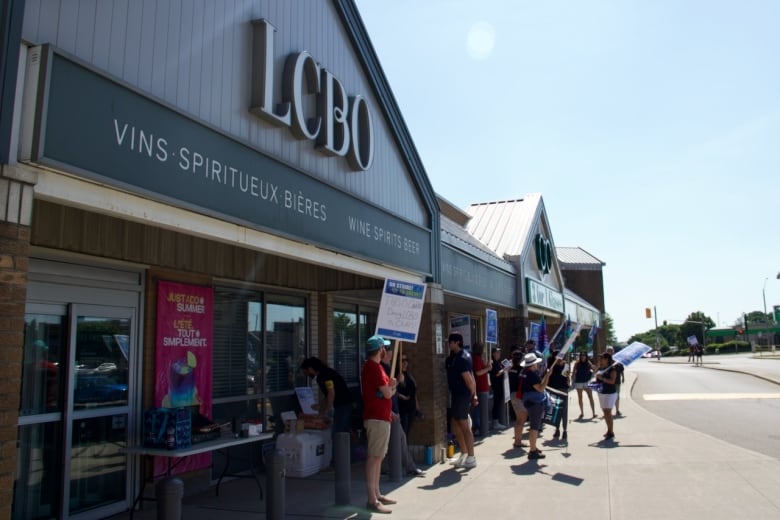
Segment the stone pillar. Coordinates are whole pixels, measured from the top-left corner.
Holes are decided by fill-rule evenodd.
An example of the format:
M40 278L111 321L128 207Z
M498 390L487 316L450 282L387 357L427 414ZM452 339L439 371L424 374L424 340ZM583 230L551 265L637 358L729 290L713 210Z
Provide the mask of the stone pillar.
M17 427L21 380L24 336L24 321L30 246L33 190L33 185L14 178L18 172L17 168L0 164L0 364L2 368L0 380L0 518L11 518L11 513L16 466Z

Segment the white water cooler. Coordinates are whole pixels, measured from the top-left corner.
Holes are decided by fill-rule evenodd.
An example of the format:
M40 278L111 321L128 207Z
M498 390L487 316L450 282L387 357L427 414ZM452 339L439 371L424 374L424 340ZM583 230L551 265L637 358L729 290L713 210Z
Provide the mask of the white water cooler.
M332 446L330 430L305 430L300 433L285 433L278 436L276 442L276 448L283 452L285 459L285 471L287 476L294 477L306 477L317 473L329 465L331 460Z

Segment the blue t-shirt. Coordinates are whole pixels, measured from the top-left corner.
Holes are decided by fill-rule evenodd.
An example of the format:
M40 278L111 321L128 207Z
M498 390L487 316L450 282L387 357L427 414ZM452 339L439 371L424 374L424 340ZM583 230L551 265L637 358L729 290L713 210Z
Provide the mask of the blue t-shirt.
M471 393L461 373L468 371L472 371L472 360L470 355L466 350L462 350L455 354L448 368L448 384L453 398L460 397L471 398Z

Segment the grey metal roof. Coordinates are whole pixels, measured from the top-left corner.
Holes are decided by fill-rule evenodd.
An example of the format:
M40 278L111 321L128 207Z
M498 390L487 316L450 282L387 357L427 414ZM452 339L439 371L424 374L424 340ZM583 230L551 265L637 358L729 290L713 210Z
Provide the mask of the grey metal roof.
M471 235L468 231L446 216L442 214L440 219L441 227L441 238L442 242L451 246L491 265L502 269L512 273L516 272L515 265L499 256L487 246Z
M520 199L472 204L466 210L472 217L465 229L475 237L499 255L519 256L528 241L528 237L538 217L538 213L541 209L541 193L531 193Z
M580 247L556 247L556 255L560 264L562 269L600 269L606 264Z

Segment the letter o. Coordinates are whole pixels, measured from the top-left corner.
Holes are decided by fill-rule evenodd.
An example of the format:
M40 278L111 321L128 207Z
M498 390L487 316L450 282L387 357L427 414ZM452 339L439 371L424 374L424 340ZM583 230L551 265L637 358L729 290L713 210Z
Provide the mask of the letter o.
M347 159L351 167L356 170L367 170L371 165L373 161L374 151L374 139L371 113L366 102L362 96L358 95L353 98L350 108L350 122L351 144Z

